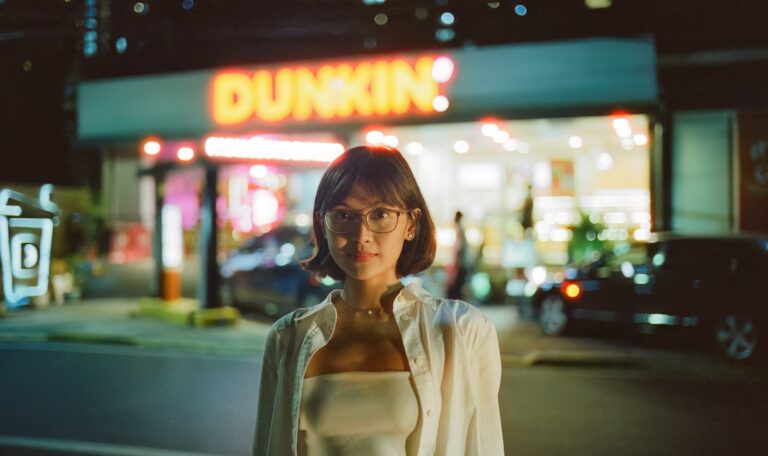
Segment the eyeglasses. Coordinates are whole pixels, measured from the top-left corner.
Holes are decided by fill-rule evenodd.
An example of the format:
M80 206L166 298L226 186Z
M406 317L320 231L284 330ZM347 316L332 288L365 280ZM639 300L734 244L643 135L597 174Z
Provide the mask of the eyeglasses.
M380 233L387 233L391 232L396 228L400 215L410 211L398 211L390 209L378 208L362 214L344 210L331 210L326 212L324 216L324 222L326 227L332 232L336 234L346 234L352 232L357 226L358 218L362 218L366 226L371 232Z

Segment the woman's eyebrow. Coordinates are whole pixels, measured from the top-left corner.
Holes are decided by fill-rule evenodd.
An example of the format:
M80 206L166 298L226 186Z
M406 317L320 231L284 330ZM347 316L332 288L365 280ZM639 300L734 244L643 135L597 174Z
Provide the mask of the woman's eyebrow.
M371 203L365 206L365 209L374 209L383 207L388 208L395 207L392 204L379 200ZM343 202L341 202L331 207L334 208L340 208L340 207L352 209L352 206Z

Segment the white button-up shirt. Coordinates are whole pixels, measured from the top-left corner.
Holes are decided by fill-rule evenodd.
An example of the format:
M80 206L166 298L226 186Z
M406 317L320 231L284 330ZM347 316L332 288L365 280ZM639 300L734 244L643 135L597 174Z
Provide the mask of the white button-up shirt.
M407 441L408 455L472 456L503 455L504 450L498 400L501 372L499 347L495 326L478 309L462 301L433 297L414 282L402 289L394 301L393 311L408 359L420 407L420 417L416 428ZM278 320L272 327L266 343L261 376L258 412L253 455L298 455L303 445L299 441L299 415L304 375L312 355L329 341L334 331L337 315L331 299L337 290L316 306L297 310Z

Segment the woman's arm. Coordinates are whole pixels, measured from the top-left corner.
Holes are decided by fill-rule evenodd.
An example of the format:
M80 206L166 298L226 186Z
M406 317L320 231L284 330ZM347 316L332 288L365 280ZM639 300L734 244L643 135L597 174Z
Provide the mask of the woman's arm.
M472 389L474 394L476 409L468 431L466 450L466 455L481 456L489 456L504 455L504 450L501 420L498 397L501 379L501 360L498 339L496 329L490 320L483 318L477 329L475 336L475 349L470 354L469 374L472 379Z
M264 456L268 454L270 436L272 428L272 424L275 401L275 393L277 382L276 355L275 352L277 331L273 328L270 332L267 339L264 352L261 370L261 375L259 387L258 406L255 434L253 448L253 456Z

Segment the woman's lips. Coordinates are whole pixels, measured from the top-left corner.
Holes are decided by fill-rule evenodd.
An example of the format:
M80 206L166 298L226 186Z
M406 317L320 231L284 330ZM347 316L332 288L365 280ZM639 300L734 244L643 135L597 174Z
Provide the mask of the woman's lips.
M366 252L352 252L346 254L351 257L354 261L364 263L362 262L367 262L374 258L377 254Z

